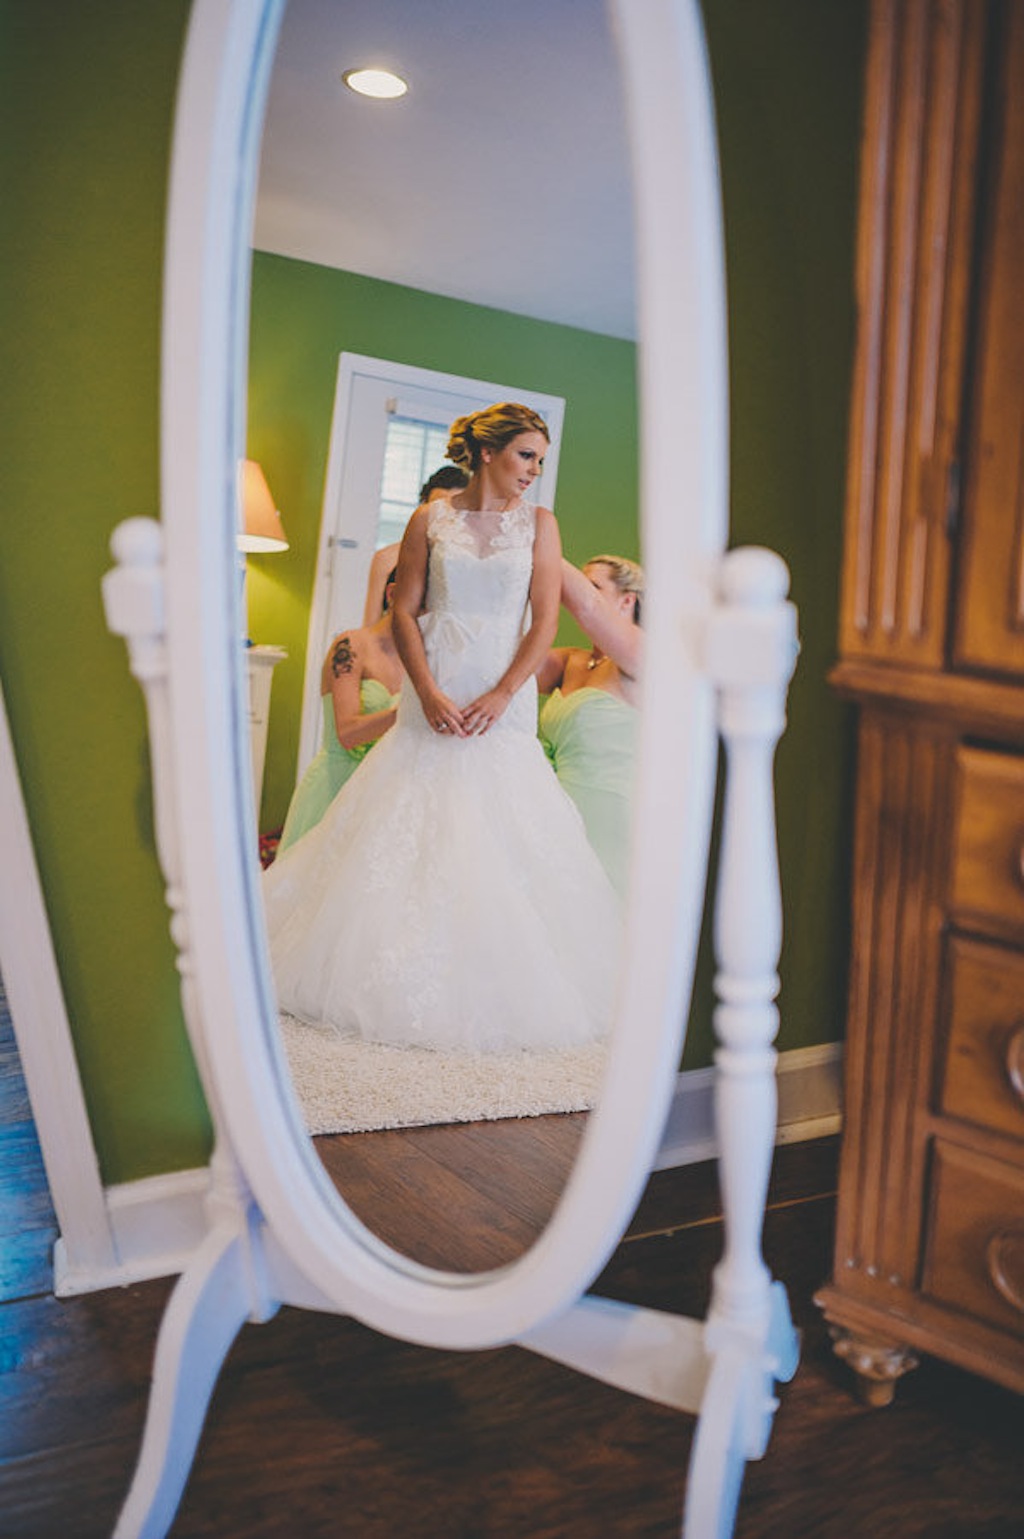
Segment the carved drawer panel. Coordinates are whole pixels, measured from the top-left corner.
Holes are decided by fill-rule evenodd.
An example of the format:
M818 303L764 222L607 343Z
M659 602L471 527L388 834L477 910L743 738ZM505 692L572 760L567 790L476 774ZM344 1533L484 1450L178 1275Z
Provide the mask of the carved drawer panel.
M931 1217L922 1289L936 1300L997 1327L1024 1336L1024 1169L976 1154L940 1140L935 1145Z
M939 1101L940 1112L1024 1140L1024 955L993 945L956 936L949 939L946 997L948 1031Z
M1014 936L1024 936L1024 759L1008 754L960 746L956 756L955 839L950 888L950 906L954 917L963 923Z

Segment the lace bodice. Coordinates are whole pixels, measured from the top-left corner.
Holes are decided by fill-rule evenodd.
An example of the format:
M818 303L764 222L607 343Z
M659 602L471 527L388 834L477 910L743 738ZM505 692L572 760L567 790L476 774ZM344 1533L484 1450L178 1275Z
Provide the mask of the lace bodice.
M530 587L536 517L535 509L521 500L508 509L494 512L460 510L443 498L432 504L427 526L429 561L425 608L428 612L457 614L465 618L484 616L500 628L522 629Z
M510 666L528 623L536 510L522 501L499 514L466 512L441 499L431 506L427 527L429 558L424 611L418 619L428 664L436 684L459 705L466 705L496 684ZM494 730L536 732L536 682L532 678L519 689L511 705ZM405 681L399 719L429 730L409 679Z

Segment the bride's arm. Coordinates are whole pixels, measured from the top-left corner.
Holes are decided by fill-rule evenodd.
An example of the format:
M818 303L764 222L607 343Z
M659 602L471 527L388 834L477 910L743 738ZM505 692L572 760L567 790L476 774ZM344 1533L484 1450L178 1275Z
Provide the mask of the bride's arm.
M393 634L399 657L420 700L426 719L435 730L447 730L456 735L466 735L462 712L437 686L430 671L418 621L426 591L429 550L426 533L428 510L424 503L411 517L401 543L393 600Z
M494 687L465 709L462 717L470 733L483 733L502 715L516 692L538 670L552 646L557 628L561 586L561 547L557 521L548 509L537 507L530 595L531 621L506 672Z

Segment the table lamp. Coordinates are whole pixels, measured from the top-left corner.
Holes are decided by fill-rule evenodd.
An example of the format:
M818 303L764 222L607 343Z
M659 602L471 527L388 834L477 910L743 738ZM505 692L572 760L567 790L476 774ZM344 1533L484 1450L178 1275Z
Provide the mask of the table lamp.
M237 545L241 554L243 611L247 613L245 580L246 576L246 554L251 553L271 553L287 550L289 544L264 473L258 462L246 458L241 465L241 528L237 535ZM252 641L247 637L246 644L252 646Z

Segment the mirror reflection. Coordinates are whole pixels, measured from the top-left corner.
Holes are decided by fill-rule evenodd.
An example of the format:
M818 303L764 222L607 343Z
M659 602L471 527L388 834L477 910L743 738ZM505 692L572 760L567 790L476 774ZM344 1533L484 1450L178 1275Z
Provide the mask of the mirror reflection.
M530 1244L553 1210L600 1083L619 967L641 635L642 572L637 554L630 236L618 75L603 5L588 3L587 41L537 7L543 59L538 67L528 15L500 21L481 39L478 16L460 4L428 26L417 5L329 5L293 0L286 12L269 96L255 230L249 448L274 487L291 546L286 557L249 561L251 653L287 653L274 673L262 814L268 935L286 1050L308 1127L345 1200L372 1227L418 1261L471 1270L510 1260ZM385 393L362 434L338 360L394 354L396 310L422 319L405 331L398 366L515 383L446 419ZM390 103L358 101L340 82L345 69L383 60L409 78L408 96ZM319 395L317 447L296 419L329 351L337 375ZM434 158L437 212L424 204L422 155ZM377 441L375 472L358 468L361 439ZM301 346L317 294L321 302L309 357ZM350 308L352 294L378 307L374 318ZM595 391L594 360L611 366Z

